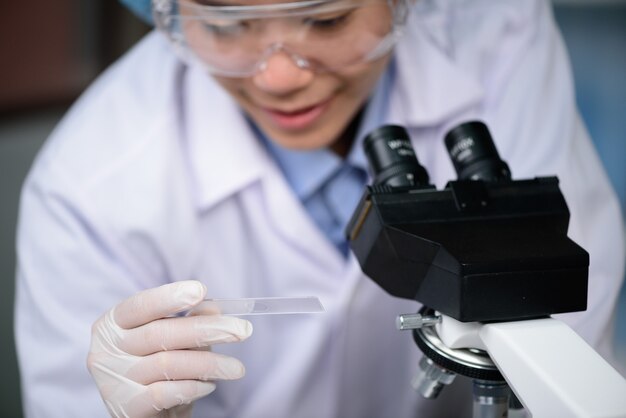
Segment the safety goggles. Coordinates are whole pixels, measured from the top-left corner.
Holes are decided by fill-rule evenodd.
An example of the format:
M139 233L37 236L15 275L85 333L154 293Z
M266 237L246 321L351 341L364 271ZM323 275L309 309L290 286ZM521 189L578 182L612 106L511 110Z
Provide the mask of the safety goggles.
M211 74L230 77L247 77L264 70L268 57L280 52L287 54L297 66L317 72L336 71L357 64L377 59L389 52L400 35L407 15L407 0L307 0L295 2L247 5L228 5L232 0L204 0L189 1L180 0L153 0L153 10L156 26L167 35L184 61L202 64Z

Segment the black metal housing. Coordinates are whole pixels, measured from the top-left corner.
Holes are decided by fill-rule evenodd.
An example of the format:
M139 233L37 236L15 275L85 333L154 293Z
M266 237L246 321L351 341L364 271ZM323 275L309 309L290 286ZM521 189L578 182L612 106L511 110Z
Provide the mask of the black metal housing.
M512 321L545 316L557 313L586 310L589 254L567 237L569 212L555 176L498 183L466 180L452 181L443 190L372 186L368 187L347 228L350 245L364 272L391 295L414 300L460 321Z

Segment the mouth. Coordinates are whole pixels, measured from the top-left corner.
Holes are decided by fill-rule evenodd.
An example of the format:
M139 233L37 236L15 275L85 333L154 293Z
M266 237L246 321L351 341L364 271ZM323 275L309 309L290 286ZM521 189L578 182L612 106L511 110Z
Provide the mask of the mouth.
M315 123L327 109L331 101L330 99L315 104L315 105L287 111L270 108L263 108L263 110L273 123L280 128L288 130L298 130L305 129Z

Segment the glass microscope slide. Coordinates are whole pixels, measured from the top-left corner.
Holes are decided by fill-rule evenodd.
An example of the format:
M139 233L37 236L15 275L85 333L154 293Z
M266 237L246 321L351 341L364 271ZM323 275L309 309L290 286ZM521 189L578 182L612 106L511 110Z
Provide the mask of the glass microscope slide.
M189 311L187 315L212 314L218 314L239 316L252 315L292 314L320 313L325 311L318 297L265 297L263 298L212 299L205 299Z

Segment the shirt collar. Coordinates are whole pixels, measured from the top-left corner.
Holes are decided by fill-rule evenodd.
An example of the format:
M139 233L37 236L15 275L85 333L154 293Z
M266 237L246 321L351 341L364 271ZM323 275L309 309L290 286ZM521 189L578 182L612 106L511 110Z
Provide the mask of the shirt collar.
M353 144L345 161L327 148L309 151L292 150L280 146L267 139L264 134L255 128L257 135L273 156L281 168L294 191L300 199L305 200L311 196L336 172L346 163L367 172L367 162L362 147L363 138L375 128L385 123L388 106L389 94L395 75L395 66L392 62L379 81L365 109Z
M196 202L200 209L206 209L260 179L267 170L270 160L265 150L256 138L238 106L221 86L197 66L184 67L181 79L180 118L180 133L186 145L195 190Z
M325 148L321 149L308 151L292 150L282 147L270 141L259 132L259 135L274 157L294 191L300 199L306 199L315 193L315 191L341 166L341 159L331 151Z

